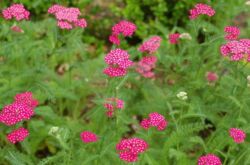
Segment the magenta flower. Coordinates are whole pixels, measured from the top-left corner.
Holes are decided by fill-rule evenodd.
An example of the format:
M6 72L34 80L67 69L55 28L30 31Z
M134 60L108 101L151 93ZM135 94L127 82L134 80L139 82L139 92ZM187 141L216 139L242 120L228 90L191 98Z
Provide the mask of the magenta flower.
M179 33L175 33L173 34L169 34L169 40L170 44L177 44L180 37L180 34Z
M211 83L217 81L218 77L218 75L216 73L212 72L208 72L207 71L206 76L207 81Z
M152 54L157 51L160 46L162 40L161 37L157 36L154 36L152 37L143 43L138 49L138 50L142 52L146 52L150 54Z
M154 69L156 65L155 65L157 61L157 57L155 56L145 56L147 57L143 57L138 63L136 63L135 67L136 65L136 72L137 72L143 76L143 77L147 78L151 78L155 77L155 75L153 71L153 69Z
M244 131L240 129L236 128L230 128L229 132L230 136L231 137L232 137L235 143L243 143L246 137L246 135Z
M236 40L240 34L240 29L238 27L232 26L227 26L223 29L225 30L223 31L227 33L225 37L226 40Z
M38 100L34 99L33 96L32 92L23 92L25 93L16 94L15 97L15 102L21 104L25 104L30 107L32 108L36 108L37 107L39 103Z
M120 159L129 162L133 162L137 161L139 154L145 152L147 150L148 146L147 142L142 139L138 138L131 138L129 139L124 139L119 142L116 146L116 150L120 151L119 152L119 155Z
M116 77L123 76L127 74L127 69L134 64L133 63L130 59L129 61L129 56L130 56L127 52L127 51L120 49L116 49L112 50L106 55L104 61L105 59L106 64L110 65L103 71L104 73L105 74L111 77Z
M242 39L238 41L237 40L229 41L229 42L225 44L220 47L221 54L224 56L228 56L229 55L231 60L234 61L238 61L244 58L246 54L248 57L248 61L250 61L250 39Z
M104 107L107 109L106 114L108 117L113 117L114 113L115 110L118 109L123 109L124 107L124 101L117 98L108 98L104 104Z
M168 123L163 115L160 114L156 112L151 113L149 114L149 118L147 119L142 120L141 124L140 122L141 127L144 127L142 128L147 129L151 127L157 127L158 130L161 131L165 129L167 127Z
M25 7L21 4L15 4L11 5L11 6L7 8L2 11L3 16L6 20L10 20L10 19L14 18L18 21L20 21L24 19L28 20L30 15L30 12L24 8Z
M202 156L200 157L198 161L198 165L222 165L221 161L220 161L219 157L215 156L217 155L210 154L206 154L208 155Z
M75 27L85 28L87 27L87 23L85 19L83 18L79 18L81 14L79 9L78 8L70 7L69 8L59 5L55 4L48 9L48 13L51 14L55 15L55 16L57 20L57 25L62 29L67 29L69 30L74 28Z
M194 8L189 11L189 18L191 19L195 19L200 15L206 15L210 17L214 15L215 14L215 10L210 6L206 4L198 3L200 4L196 4Z
M28 130L24 129L26 128L21 127L19 128L18 129L13 131L9 134L7 136L8 141L14 144L18 142L20 142L24 140L29 134Z
M112 33L109 38L110 42L114 44L118 45L120 44L119 35L121 34L125 37L129 37L133 35L133 34L136 30L137 29L136 25L131 22L123 20L113 26L112 29Z
M81 140L85 143L89 143L98 141L98 139L97 135L89 131L85 131L80 134L81 138Z

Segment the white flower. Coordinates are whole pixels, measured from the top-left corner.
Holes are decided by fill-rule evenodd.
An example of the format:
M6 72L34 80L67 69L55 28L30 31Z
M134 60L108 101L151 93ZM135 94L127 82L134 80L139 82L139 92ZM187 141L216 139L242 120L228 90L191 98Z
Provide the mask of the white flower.
M183 39L193 40L192 39L192 38L190 34L188 33L182 33L181 35L180 33L180 38Z
M187 100L188 98L187 93L183 91L182 91L178 93L177 96L179 99L183 100Z
M249 76L248 74L247 79L250 84L250 75Z
M250 0L248 2L247 0L245 4L247 5L250 5Z
M54 135L58 133L59 131L59 127L55 126L54 126L52 127L51 127L48 134L50 135Z

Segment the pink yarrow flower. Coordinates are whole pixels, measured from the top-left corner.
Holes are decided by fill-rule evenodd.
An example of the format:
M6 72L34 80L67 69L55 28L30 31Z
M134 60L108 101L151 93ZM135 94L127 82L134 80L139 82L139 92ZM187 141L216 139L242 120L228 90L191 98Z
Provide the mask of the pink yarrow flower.
M206 4L199 3L197 4L196 4L194 8L189 11L189 18L191 19L195 19L200 15L206 15L210 17L214 15L215 14L215 10L210 6Z
M24 33L23 29L20 27L15 25L10 28L13 32L21 33Z
M110 77L118 77L123 76L127 74L127 69L133 65L133 62L130 60L129 59L130 55L127 52L127 51L120 49L116 49L112 50L106 55L104 61L105 59L106 64L110 65L105 69L104 69L103 73L109 76Z
M89 131L85 131L80 134L81 138L81 140L85 143L89 143L98 141L98 139L97 135Z
M34 99L33 96L32 92L26 92L22 93L16 94L14 98L16 103L23 104L27 105L28 106L31 108L35 108L37 107L39 103L38 100Z
M141 124L140 122L141 127L144 127L142 128L147 129L151 127L157 127L158 130L161 131L165 129L167 127L168 123L164 116L156 112L151 113L149 114L149 118L147 119L142 120Z
M132 138L128 139L122 139L116 146L116 150L119 151L119 155L120 159L129 162L134 162L138 160L138 158L139 154L144 152L148 149L148 145L147 142L142 139L138 138Z
M136 73L137 72L143 76L143 77L147 78L151 78L155 77L155 75L153 71L154 67L155 68L157 60L157 57L152 55L150 56L146 56L142 58L139 62L135 64L136 69Z
M48 9L48 13L51 14L55 15L55 16L57 20L57 25L62 29L67 29L69 30L75 28L73 27L78 27L83 28L87 27L87 23L85 19L83 18L79 18L81 14L79 9L78 8L70 7L69 8L59 5L55 4Z
M18 129L13 131L9 134L7 136L8 141L14 144L18 142L20 142L24 140L29 134L28 130L24 129L26 128L20 127L22 128L18 128Z
M169 34L169 42L172 44L177 44L181 34L177 33L173 33L175 34Z
M218 78L218 75L216 73L212 72L207 72L206 74L206 78L209 83L216 82Z
M210 154L206 154L208 155L202 156L198 159L198 165L222 165L221 160L216 155Z
M240 34L240 29L238 27L232 26L227 26L224 28L224 32L228 34L225 35L225 39L228 40L234 40L238 39L238 37Z
M160 46L162 40L161 37L157 36L154 36L152 37L143 43L138 49L140 52L145 52L147 53L152 54L157 51Z
M18 21L20 21L24 19L28 20L30 15L30 12L24 8L25 7L21 4L14 4L9 7L3 10L2 12L4 19L9 20L13 18L14 18Z
M106 99L106 100L104 104L104 107L107 109L106 114L108 117L113 117L114 113L116 109L123 109L124 107L124 101L117 98L110 98Z
M136 30L137 28L135 24L131 22L123 20L113 26L112 29L112 33L109 37L110 42L114 44L118 45L120 44L119 35L121 34L125 37L129 37L133 35L133 34Z
M244 131L240 129L236 128L230 128L229 132L230 136L231 137L232 137L235 143L243 143L246 137L246 135Z

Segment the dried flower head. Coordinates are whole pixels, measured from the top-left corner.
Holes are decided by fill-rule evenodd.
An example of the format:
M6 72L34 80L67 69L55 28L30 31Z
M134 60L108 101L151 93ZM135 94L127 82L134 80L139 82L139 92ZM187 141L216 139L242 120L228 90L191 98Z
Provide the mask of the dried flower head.
M10 20L10 19L14 18L18 21L20 21L24 19L28 20L30 15L30 12L24 8L25 7L21 4L15 4L11 5L11 6L7 8L2 11L3 16L6 20Z
M236 144L237 143L243 143L246 137L246 135L244 131L240 129L236 128L230 128L229 132L230 136L231 137L232 137Z
M194 8L189 11L189 18L191 19L195 19L200 15L206 15L210 17L214 15L215 14L215 10L210 6L206 4L199 3L197 4L196 4Z
M117 149L119 151L119 155L120 159L129 162L133 162L137 161L139 154L145 152L147 150L148 146L147 142L142 139L138 138L132 138L128 139L122 139L116 146L116 151Z
M15 25L10 28L13 32L21 33L24 33L23 29L20 27Z
M143 43L138 49L139 51L144 52L151 54L152 54L157 51L160 46L162 40L161 37L157 36L154 36L152 37Z
M210 154L206 154L208 155L202 156L200 157L198 161L198 165L222 165L221 161L220 161L219 157L215 156L217 155Z
M19 128L18 129L13 131L9 134L7 136L8 141L9 141L14 144L18 142L20 142L24 140L29 134L28 130L24 129L26 128L21 127Z
M81 140L85 143L96 142L98 139L97 135L89 131L85 131L80 134L81 138Z

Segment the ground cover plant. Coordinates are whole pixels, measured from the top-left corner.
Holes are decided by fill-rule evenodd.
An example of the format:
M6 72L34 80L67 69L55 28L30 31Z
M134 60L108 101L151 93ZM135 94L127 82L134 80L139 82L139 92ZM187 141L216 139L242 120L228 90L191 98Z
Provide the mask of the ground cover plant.
M250 128L249 124L250 118L250 35L250 1L244 0L183 0L177 1L165 0L74 0L51 1L33 0L0 1L1 16L0 43L0 156L0 165L97 165L122 164L155 165L250 165Z

